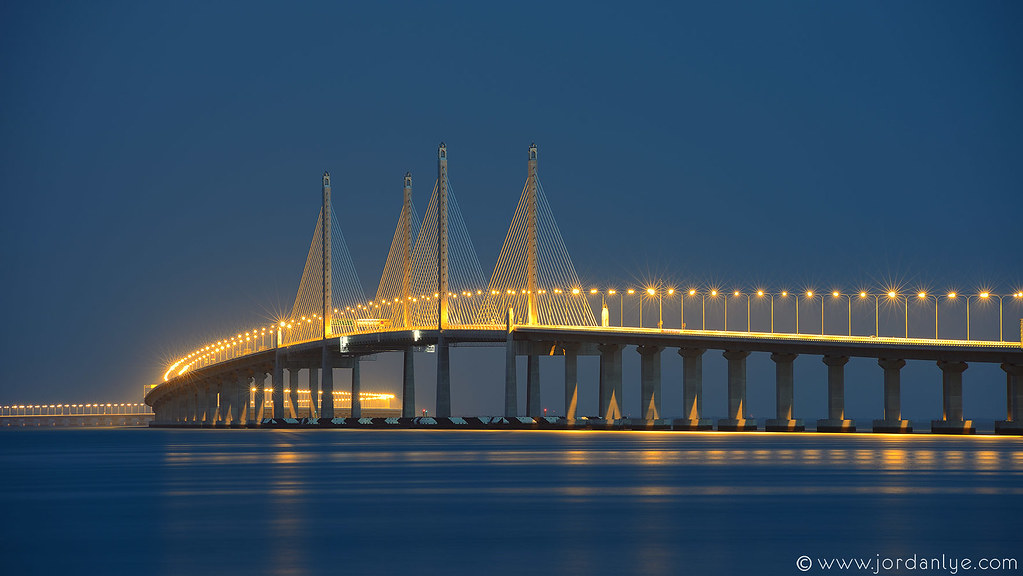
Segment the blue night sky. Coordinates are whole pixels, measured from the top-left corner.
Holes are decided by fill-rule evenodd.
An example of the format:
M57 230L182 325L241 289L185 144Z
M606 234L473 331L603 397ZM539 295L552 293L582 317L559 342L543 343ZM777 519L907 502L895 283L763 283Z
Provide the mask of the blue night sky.
M1023 6L1016 2L927 2L585 3L303 3L299 6L242 2L8 2L0 6L0 178L4 322L0 403L134 400L161 375L166 361L212 338L262 323L293 300L316 219L322 170L332 172L336 210L367 295L374 293L400 207L402 175L412 170L421 214L436 176L436 146L443 139L449 146L450 177L484 268L489 276L526 176L526 149L534 140L540 148L540 177L585 286L663 280L679 285L831 291L898 283L905 289L1012 292L1023 288L1020 233L1023 211ZM453 375L455 413L500 412L503 352L482 352L493 378L471 393L464 368ZM1004 418L1004 375L994 367L973 367L965 374L967 417ZM940 373L931 363L907 366L904 412L912 418L940 417ZM865 360L849 363L849 415L880 418L881 370ZM824 417L824 366L814 357L797 362L797 418ZM773 413L773 370L768 359L750 359L753 415ZM397 389L397 363L385 356L364 372L363 389ZM724 413L723 359L707 361L708 413ZM432 410L431 357L421 356L420 395ZM997 335L997 312L977 311L980 335ZM1017 338L1020 307L1006 306L1006 339ZM678 355L665 354L665 381L677 374ZM543 389L560 404L555 369ZM928 310L914 308L911 322L925 326ZM477 362L459 350L452 362ZM638 360L625 364L638 379ZM597 372L580 364L581 378ZM666 388L668 407L678 390Z

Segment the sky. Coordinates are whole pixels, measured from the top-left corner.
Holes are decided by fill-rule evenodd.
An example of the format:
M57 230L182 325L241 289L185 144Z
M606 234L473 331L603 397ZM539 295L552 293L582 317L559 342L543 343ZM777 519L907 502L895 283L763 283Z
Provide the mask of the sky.
M366 294L374 294L400 208L402 176L412 170L421 214L436 176L436 146L447 142L450 179L485 271L493 267L525 178L527 146L538 144L541 180L583 283L602 286L657 281L681 285L831 291L896 285L908 290L1010 293L1023 288L1020 223L1023 212L1023 7L1014 2L528 3L334 3L188 2L4 3L0 8L0 257L4 322L0 403L137 400L144 384L156 383L169 361L205 341L264 322L293 301L319 207L321 173L331 171L335 207ZM500 412L500 352L471 359L463 349L452 360L490 366L494 383L476 384L454 367L455 411ZM990 365L966 372L966 410L990 419L1004 414L1004 374ZM940 374L934 365L907 366L904 410L919 418L940 417ZM847 379L852 410L879 418L881 369L852 362ZM797 388L804 374L803 418L824 416L822 363L797 360ZM751 359L751 405L762 414L773 411L773 370L768 359ZM399 390L394 359L386 355L363 373L363 389ZM1017 337L1020 308L1006 306L1006 339ZM423 357L420 398L431 399L430 357ZM998 314L977 311L978 330L991 335ZM557 399L554 369L546 371L544 389ZM708 367L707 386L724 363L717 357ZM911 323L923 322L929 312L914 307ZM678 371L673 358L665 360L666 380Z

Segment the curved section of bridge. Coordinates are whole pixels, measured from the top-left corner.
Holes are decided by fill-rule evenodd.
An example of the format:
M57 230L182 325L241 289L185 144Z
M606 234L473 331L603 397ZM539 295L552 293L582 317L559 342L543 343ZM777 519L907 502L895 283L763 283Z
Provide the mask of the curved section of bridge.
M763 423L766 430L804 431L805 423L793 417L793 360L799 355L820 355L828 373L828 414L816 422L817 431L854 431L857 425L844 415L844 366L850 357L876 357L884 383L884 413L871 424L875 432L910 432L913 426L901 414L900 370L907 360L934 360L941 373L943 414L930 424L933 432L971 433L976 430L962 406L962 376L969 363L998 363L1006 373L1006 420L996 423L996 432L1021 433L1023 350L1020 342L1004 342L1005 310L1012 316L1023 308L1023 290L1007 294L905 294L889 287L869 292L769 292L761 288L728 292L715 287L657 285L619 288L583 288L538 177L536 145L529 148L526 182L490 282L486 281L449 183L446 145L438 148L438 175L424 220L420 223L412 202L412 175L405 174L402 206L395 234L374 300L366 300L331 205L330 174L323 176L322 204L293 309L288 316L200 347L172 363L145 400L155 411L154 425L188 426L339 425L372 423L375 416L392 425L416 425L414 359L416 351L431 346L437 353L436 417L451 424L449 347L468 345L502 346L506 349L504 418L499 420L540 425L704 430L716 426L703 416L702 357L707 350L721 350L728 363L728 417L715 423L719 430L756 430L761 424L747 416L745 364L750 353L769 353L776 366L776 417ZM387 350L405 354L401 413L366 404L378 398L361 390L360 360ZM539 384L540 356L564 356L566 418L543 419ZM660 354L666 349L676 349L683 359L683 404L670 420L661 409ZM642 418L631 421L622 418L622 350L633 345L641 356L640 392ZM578 417L578 356L599 357L599 415L595 418ZM998 303L999 340L979 341L971 338L970 305ZM941 338L939 316L940 301L965 303L966 339ZM934 306L933 338L915 337L928 326L910 328L910 303ZM905 313L902 337L881 334L881 304ZM516 356L527 356L526 406L519 410ZM335 368L351 369L351 382L345 391L334 390ZM309 407L300 414L299 373L307 370ZM729 301L744 321L729 327ZM873 310L873 331L863 325L863 309ZM844 308L846 322L831 327L837 308Z

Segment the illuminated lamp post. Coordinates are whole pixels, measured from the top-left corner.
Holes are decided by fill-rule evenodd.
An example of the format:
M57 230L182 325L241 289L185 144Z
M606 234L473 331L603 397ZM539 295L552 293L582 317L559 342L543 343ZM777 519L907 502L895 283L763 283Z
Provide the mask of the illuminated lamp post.
M934 302L935 313L934 320L934 339L937 340L938 338L938 297L935 295L928 295L926 291L922 291L917 294L919 300L925 300L930 297Z
M750 310L750 294L741 292L737 290L732 293L736 297L745 296L747 301L746 311L747 313L747 327L746 332L749 333L751 324L750 317L751 319Z
M847 297L848 311L848 336L852 337L851 336L851 295L847 294L843 294L837 291L833 291L832 296L837 299L843 296Z

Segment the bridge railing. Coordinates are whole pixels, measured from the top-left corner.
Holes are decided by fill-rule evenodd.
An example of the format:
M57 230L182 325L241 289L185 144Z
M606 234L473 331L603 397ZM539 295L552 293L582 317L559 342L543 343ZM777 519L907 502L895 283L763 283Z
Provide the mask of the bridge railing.
M834 291L830 293L751 290L726 290L710 287L680 289L659 283L643 288L556 288L538 291L559 296L544 303L577 308L580 301L592 311L596 326L607 328L676 330L721 333L790 334L804 337L906 339L962 343L963 337L951 338L940 331L939 319L955 312L965 327L965 341L980 343L1004 343L1005 315L1023 313L1023 290L1003 296L988 292L966 295L953 292L943 294L864 291L849 293ZM323 319L314 314L251 329L202 346L170 365L164 375L164 381L193 370L271 349L323 339ZM411 314L407 305L399 301L371 301L351 311L340 311L331 321L330 338L370 332L436 328L436 322L407 327L401 319L423 320L422 313ZM518 325L527 323L529 294L526 290L508 290L502 293L462 292L462 298L491 298L489 303L480 307L482 312L469 323L453 324L452 328L504 328L508 309L498 312L490 308L507 306ZM977 312L983 312L986 333L992 333L993 305L997 299L998 340L976 338ZM436 296L426 295L410 299L420 311L436 305ZM921 313L934 313L933 319L921 323ZM1020 340L1023 345L1023 319Z

